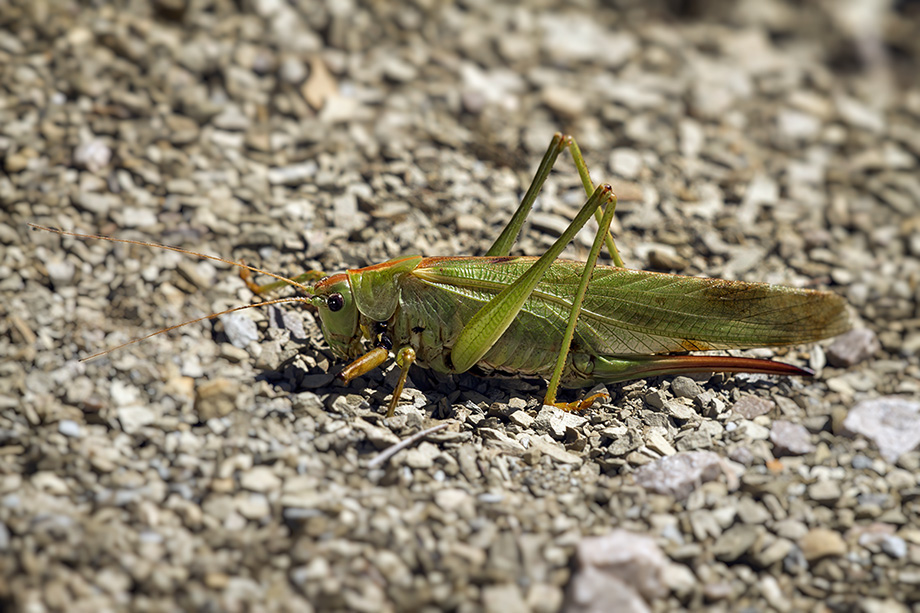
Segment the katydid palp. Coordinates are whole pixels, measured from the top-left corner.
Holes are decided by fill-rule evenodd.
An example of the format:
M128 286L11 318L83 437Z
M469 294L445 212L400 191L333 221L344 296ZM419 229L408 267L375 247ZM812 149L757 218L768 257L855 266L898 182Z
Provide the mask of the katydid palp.
M807 343L840 334L850 328L845 301L834 293L747 282L690 277L624 268L609 230L617 199L608 184L594 188L578 146L570 136L556 134L526 195L508 225L484 257L406 257L329 276L314 270L291 279L239 263L170 246L70 232L30 225L63 235L110 240L173 250L238 266L243 273L260 272L278 280L258 287L244 275L248 286L259 294L289 284L307 294L236 307L161 330L130 343L197 321L256 306L295 301L316 309L324 339L337 357L352 360L339 375L346 383L394 358L401 372L386 415L393 415L412 363L445 373L480 372L549 378L545 403L572 410L589 406L597 395L580 402L556 403L558 386L581 387L660 375L717 371L809 376L806 369L770 360L716 355L683 355L689 351L724 350ZM559 154L568 148L589 197L573 221L541 258L509 256L509 252ZM600 224L586 263L559 259L562 251L593 214ZM604 241L616 266L595 265ZM83 359L89 360L124 346L120 346Z

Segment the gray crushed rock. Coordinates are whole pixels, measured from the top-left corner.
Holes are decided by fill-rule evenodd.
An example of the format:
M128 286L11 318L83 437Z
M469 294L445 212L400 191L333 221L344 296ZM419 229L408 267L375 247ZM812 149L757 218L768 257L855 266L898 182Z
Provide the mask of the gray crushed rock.
M852 434L865 436L874 442L883 458L892 463L896 462L901 455L917 448L920 443L920 402L893 396L865 400L859 403L849 411L843 423L843 427Z
M634 612L651 611L647 603L662 598L667 592L664 576L669 572L669 562L653 538L621 529L617 529L604 536L584 538L579 542L576 554L577 569L569 585L565 609L569 611L581 610L598 611L618 610Z
M775 420L772 425L770 432L770 440L773 444L775 455L802 455L810 453L816 450L816 446L811 440L811 436L807 429L802 425L783 420Z
M809 562L813 562L829 556L843 556L847 551L847 546L843 538L840 533L830 529L822 528L813 528L799 540L798 545L805 560Z
M918 17L912 3L860 3L862 18L824 3L586 2L564 7L468 2L339 3L82 2L78 10L45 0L10 0L0 10L0 558L0 609L29 611L122 610L608 610L615 596L624 610L905 610L920 599L920 428L920 293ZM413 368L395 418L383 417L398 373L377 369L345 386L313 316L295 302L185 326L84 363L78 360L162 328L258 300L229 265L135 245L73 239L27 229L31 223L173 245L284 274L352 269L407 255L482 255L511 215L554 131L575 134L595 181L611 181L619 199L614 228L627 265L685 274L829 289L848 299L856 329L833 342L737 352L811 367L814 379L780 379L757 375L669 377L606 386L611 398L577 415L542 406L543 381L445 376ZM539 255L553 241L585 197L567 153L560 158L513 253ZM575 564L597 538L622 562ZM582 260L594 235L587 229L564 256ZM443 424L380 461L393 445ZM612 569L648 572L650 584Z
M224 327L224 331L233 346L240 349L244 349L252 342L258 340L260 336L256 324L252 319L241 313L231 313L219 317Z
M672 496L679 500L688 497L694 489L706 482L716 479L723 473L724 467L722 459L718 454L707 451L673 453L640 468L635 474L636 482L646 489L658 494L664 494Z
M775 406L775 402L769 399L750 395L745 395L732 405L732 411L745 419L749 420L759 416L768 414Z
M866 328L856 328L836 338L827 348L826 353L828 362L833 366L847 368L855 365L869 358L879 351L880 345L877 336L873 330Z

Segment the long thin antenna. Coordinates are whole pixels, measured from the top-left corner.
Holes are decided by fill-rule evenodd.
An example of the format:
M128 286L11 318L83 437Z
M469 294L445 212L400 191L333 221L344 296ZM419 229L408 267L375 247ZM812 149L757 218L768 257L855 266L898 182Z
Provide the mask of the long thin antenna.
M289 302L299 302L311 305L310 298L296 296L270 300L260 303L245 305L232 308L226 310L190 320L162 329L142 337L134 339L103 351L80 359L79 362L86 362L105 355L125 347L178 328L205 320L212 319L227 314L245 309Z
M238 262L173 246L150 242L116 238L98 235L76 233L30 223L27 223L31 228L50 232L65 236L69 236L84 239L93 239L163 249L224 263L268 276L300 288L310 296L313 292L312 288L289 278Z
M31 228L50 232L64 236L69 236L82 239L94 239L168 250L205 259L216 261L268 276L301 289L309 296L313 296L313 288L289 278L238 262L173 246L150 242L116 238L100 235L85 234L65 231L54 228L28 223ZM309 297L294 296L265 301L260 303L234 307L226 310L190 320L168 327L83 358L79 362L86 362L128 346L187 325L214 318L237 311L251 308L291 302L299 302L312 307Z

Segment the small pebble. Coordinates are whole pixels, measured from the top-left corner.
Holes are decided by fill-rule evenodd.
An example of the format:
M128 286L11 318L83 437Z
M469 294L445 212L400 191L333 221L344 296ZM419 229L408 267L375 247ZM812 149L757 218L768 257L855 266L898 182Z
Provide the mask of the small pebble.
M258 329L255 323L252 319L241 313L230 313L225 315L220 316L220 320L223 324L225 333L233 346L244 350L250 343L259 339Z
M579 542L576 554L577 568L569 584L569 598L579 610L612 610L635 611L635 603L663 598L667 591L664 576L669 566L667 558L652 538L622 529L616 529L604 536L586 537Z
M703 483L716 479L723 473L723 466L721 460L717 454L709 451L696 451L679 453L662 458L644 466L636 471L636 482L646 489L655 493L671 495L678 499L684 499L697 487Z
M802 455L813 452L816 448L814 444L811 440L811 435L807 429L802 425L783 420L778 420L773 423L770 432L770 439L773 444L776 455Z
M529 428L533 425L535 418L525 411L519 410L512 413L509 417L509 421L518 425L524 428Z
M809 498L821 504L829 506L834 506L836 502L840 499L842 492L839 483L829 480L822 480L813 484L808 487L808 494Z
M609 164L612 172L621 176L626 179L634 180L638 177L643 165L642 158L637 150L625 148L619 148L612 151Z
M672 380L670 390L677 398L694 398L700 394L702 390L695 380L679 375Z
M814 528L802 537L798 543L801 550L805 558L809 562L814 562L822 558L834 556L841 556L845 554L847 550L846 543L840 534L836 531L825 528Z
M726 563L731 563L737 560L751 549L758 537L761 530L758 527L750 525L740 524L731 527L720 535L716 540L712 547L712 552L716 559Z
M225 417L236 410L236 399L239 393L239 385L227 379L221 378L211 381L206 381L197 386L195 393L195 408L200 420L204 422L217 418Z
M875 442L881 454L888 462L893 463L903 454L916 449L920 442L920 402L896 396L889 396L862 401L850 410L843 423L844 428L851 433L865 436Z
M314 160L302 163L283 167L273 168L268 171L267 178L269 182L274 185L290 185L295 186L307 182L315 175L318 170L318 166Z
M767 414L776 406L774 401L756 396L746 395L739 399L732 407L732 411L748 420L753 419L758 416Z
M243 488L254 492L258 492L262 493L277 490L281 487L282 481L269 466L255 466L240 475L240 484Z
M880 344L874 331L867 328L856 328L836 338L832 344L827 348L826 355L828 362L833 366L843 368L849 368L871 357L880 350Z
M494 585L486 586L483 590L482 598L483 602L483 610L487 613L526 613L528 608L520 589L517 585L510 583Z
M908 554L908 547L906 541L898 536L890 535L882 540L880 543L882 551L894 559L902 559Z
M82 436L82 431L80 426L76 421L65 419L58 422L58 432L66 436L74 438L78 438Z
M45 263L46 270L55 287L59 289L70 286L73 282L76 268L73 263L68 259L62 259L54 258Z
M122 406L117 409L117 416L122 428L126 433L131 434L136 432L141 428L156 422L156 415L147 407L138 405Z
M98 173L108 165L112 157L112 152L108 145L103 141L98 139L94 139L78 145L74 151L74 163L77 167L86 169L93 173Z

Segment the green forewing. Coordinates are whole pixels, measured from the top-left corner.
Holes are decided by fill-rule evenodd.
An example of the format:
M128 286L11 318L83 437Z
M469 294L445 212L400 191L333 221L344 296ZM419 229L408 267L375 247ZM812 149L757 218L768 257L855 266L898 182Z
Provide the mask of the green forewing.
M576 329L576 343L592 353L612 355L655 354L699 350L745 348L802 343L836 335L848 329L845 301L836 294L755 283L689 277L610 267L598 266L595 270ZM536 259L531 257L507 258L429 258L421 261L411 274L426 283L457 294L458 298L484 303L526 271ZM556 329L568 316L583 267L583 263L557 259L522 308L547 322L547 330Z

